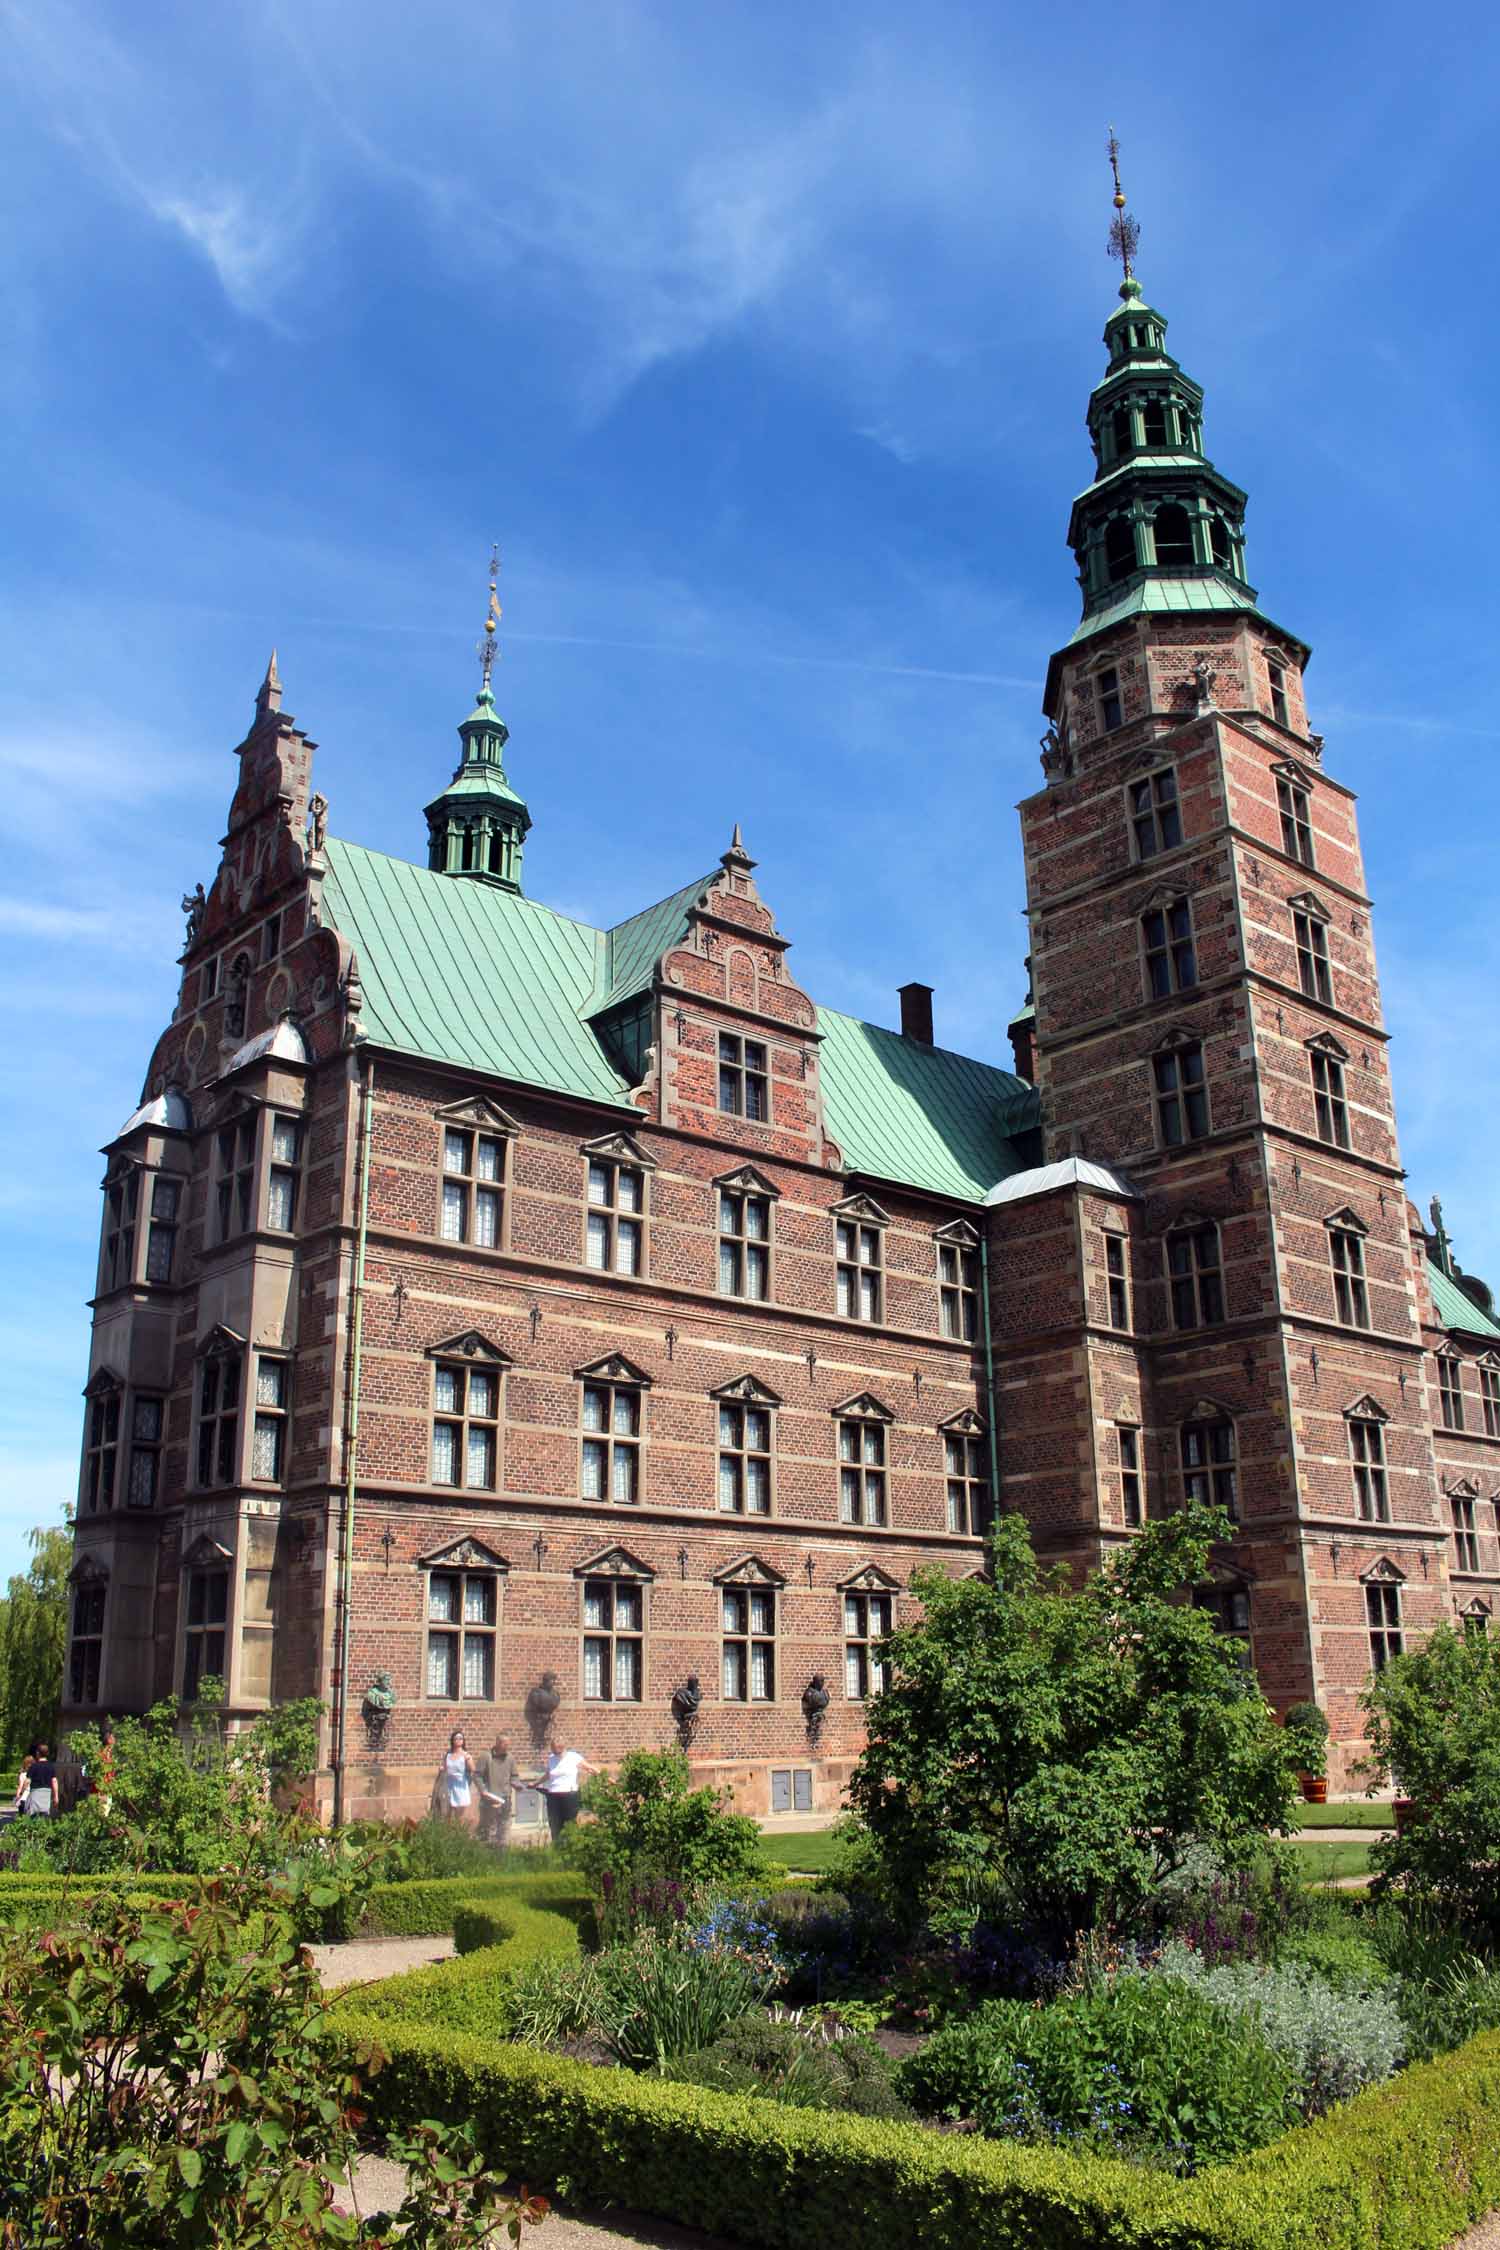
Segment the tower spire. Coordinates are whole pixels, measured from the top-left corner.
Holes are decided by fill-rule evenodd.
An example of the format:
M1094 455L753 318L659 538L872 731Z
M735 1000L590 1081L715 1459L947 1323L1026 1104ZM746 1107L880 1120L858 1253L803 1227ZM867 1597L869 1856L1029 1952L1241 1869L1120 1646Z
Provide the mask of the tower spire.
M474 708L458 729L464 750L450 786L425 809L429 833L429 867L436 872L471 877L511 892L520 892L522 849L531 824L529 809L508 782L503 759L509 731L495 708L490 679L497 656L501 609L498 597L499 550L496 544L491 553L487 612L480 642L481 684Z
M1127 208L1127 199L1122 187L1119 164L1119 142L1111 124L1107 146L1113 181L1113 202L1115 215L1110 226L1108 241L1109 254L1122 263L1124 279L1120 293L1122 297L1139 293L1138 285L1132 289L1124 286L1135 282L1133 260L1139 241L1139 224Z
M482 693L489 694L492 669L498 653L498 633L502 612L498 599L499 550L496 542L492 547L489 582L489 597L482 639L477 646L481 659Z

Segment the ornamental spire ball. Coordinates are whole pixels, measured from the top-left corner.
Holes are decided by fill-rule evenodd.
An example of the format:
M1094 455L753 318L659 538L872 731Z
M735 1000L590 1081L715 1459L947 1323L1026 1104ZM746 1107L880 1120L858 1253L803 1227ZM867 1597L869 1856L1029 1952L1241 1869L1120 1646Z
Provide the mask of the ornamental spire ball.
M1107 145L1114 186L1113 200L1115 215L1111 224L1108 241L1109 254L1120 260L1125 275L1120 290L1121 298L1139 295L1139 286L1135 281L1133 261L1139 240L1139 224L1126 208L1126 197L1121 185L1119 165L1119 143L1111 125Z
M482 641L477 645L481 658L483 691L489 691L492 669L497 653L497 636L502 613L498 598L498 543L492 546L488 602Z

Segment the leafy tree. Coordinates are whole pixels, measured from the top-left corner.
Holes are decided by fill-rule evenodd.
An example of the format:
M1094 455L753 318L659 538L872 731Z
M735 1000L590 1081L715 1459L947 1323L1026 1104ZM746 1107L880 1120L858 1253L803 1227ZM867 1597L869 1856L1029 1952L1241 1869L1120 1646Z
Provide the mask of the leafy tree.
M763 1879L766 1867L756 1822L730 1810L728 1796L709 1787L692 1789L688 1760L674 1749L658 1752L639 1750L625 1755L615 1775L594 1775L585 1786L582 1808L590 1818L568 1830L563 1852L601 1891L621 1885L646 1884L664 1876L687 1886L726 1888Z
M1404 1835L1381 1838L1372 1855L1382 1893L1399 1888L1408 1907L1421 1899L1446 1922L1463 1924L1494 1937L1500 1934L1500 1901L1494 1871L1500 1859L1500 1641L1483 1634L1463 1634L1440 1622L1423 1646L1393 1659L1371 1679L1361 1699L1370 1743L1370 1770L1393 1780L1414 1801L1415 1815Z
M56 1748L67 1632L67 1575L72 1563L72 1527L35 1528L27 1534L33 1557L25 1574L12 1575L0 1611L0 1764L15 1766L31 1741L41 1738Z
M1003 1517L990 1536L992 1579L952 1580L936 1569L917 1574L923 1619L892 1636L890 1685L867 1706L868 1741L849 1788L884 1860L891 1895L916 1912L959 1898L996 1894L1033 1929L1060 1941L1101 1922L1127 1922L1195 1845L1209 1845L1226 1859L1246 1855L1268 1831L1287 1828L1295 1784L1294 1755L1234 1645L1187 1596L1206 1576L1211 1546L1230 1532L1221 1512L1195 1504L1156 1524L1080 1588L1062 1570L1042 1577L1021 1518Z

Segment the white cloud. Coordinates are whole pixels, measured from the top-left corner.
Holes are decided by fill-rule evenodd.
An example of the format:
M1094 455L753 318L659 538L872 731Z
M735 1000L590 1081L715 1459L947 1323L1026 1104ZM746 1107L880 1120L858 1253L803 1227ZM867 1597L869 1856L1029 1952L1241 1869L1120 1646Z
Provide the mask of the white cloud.
M210 261L228 300L243 314L266 318L275 289L286 280L294 249L294 234L262 207L254 210L245 195L231 187L223 187L197 199L169 192L152 192L136 181L135 185L156 218L177 228Z

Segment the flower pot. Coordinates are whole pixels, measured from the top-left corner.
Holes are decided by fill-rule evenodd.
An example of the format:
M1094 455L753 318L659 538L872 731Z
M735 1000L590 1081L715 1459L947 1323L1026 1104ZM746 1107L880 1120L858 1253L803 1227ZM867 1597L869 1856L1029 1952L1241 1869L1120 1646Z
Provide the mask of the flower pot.
M1328 1787L1326 1777L1304 1773L1299 1776L1301 1791L1304 1803L1320 1805L1327 1803Z
M1404 1835L1412 1823L1415 1811L1414 1801L1409 1798L1398 1796L1393 1801L1393 1810L1395 1825L1395 1831L1398 1837Z

